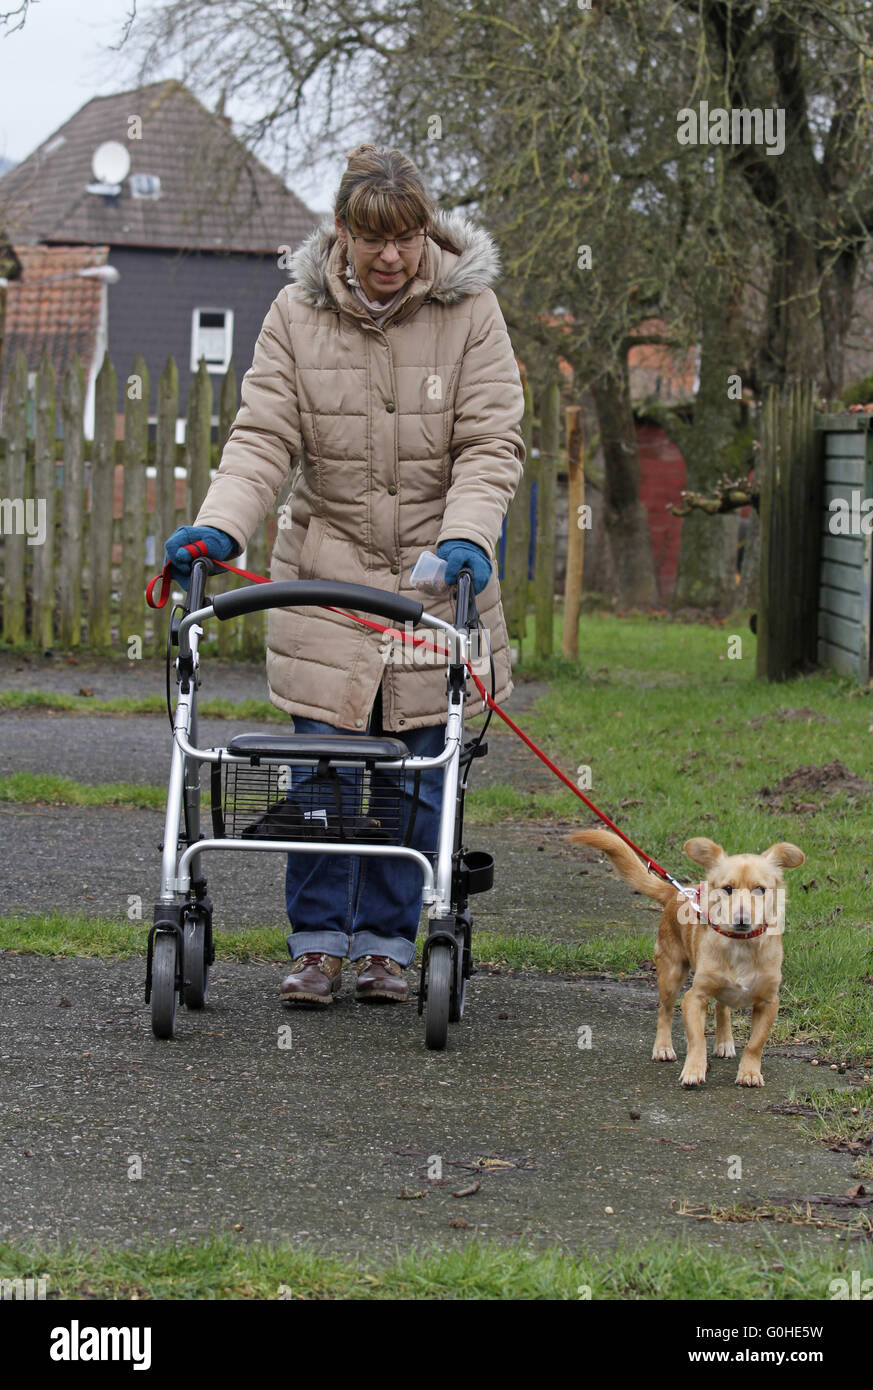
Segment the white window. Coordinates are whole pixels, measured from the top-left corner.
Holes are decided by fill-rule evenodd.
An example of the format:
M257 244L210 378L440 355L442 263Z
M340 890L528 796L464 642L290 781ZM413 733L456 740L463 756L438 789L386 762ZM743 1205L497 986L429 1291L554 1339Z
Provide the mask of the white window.
M146 173L136 173L131 175L129 180L132 197L138 199L156 200L160 198L161 186L159 176Z
M208 372L221 373L226 371L232 355L233 311L228 309L194 308L192 315L192 343L190 368L193 373L198 370L200 358L204 356Z

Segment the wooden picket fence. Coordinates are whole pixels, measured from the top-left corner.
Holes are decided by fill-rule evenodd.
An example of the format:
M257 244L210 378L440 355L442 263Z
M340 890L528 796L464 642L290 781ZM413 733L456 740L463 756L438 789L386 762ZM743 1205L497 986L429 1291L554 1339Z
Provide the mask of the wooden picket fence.
M233 365L219 383L217 444L210 444L214 387L202 359L188 395L185 445L175 442L179 412L178 368L169 356L158 384L155 435L149 440L149 377L143 358L138 357L129 376L122 440L116 438L117 374L107 354L96 379L94 440L84 440L84 372L77 356L65 374L61 404L63 441L55 439L55 371L44 353L31 394L28 390L26 358L19 350L9 370L4 447L0 453L0 499L34 499L44 506L45 540L33 545L19 527L3 526L2 635L9 645L154 655L164 652L170 609L152 610L144 603L146 582L162 567L164 539L178 526L192 522L206 493L237 410L238 398ZM243 622L218 625L218 654L258 659L264 654L266 615L256 613ZM267 570L279 510L287 495L287 488L241 558L245 567L259 573ZM211 581L210 593L245 582L230 576Z
M55 371L45 352L30 392L26 358L19 349L9 371L4 438L0 438L0 543L2 547L2 639L7 646L143 655L164 654L170 608L150 610L143 599L146 583L162 567L164 539L179 525L192 523L207 491L239 406L233 364L218 385L217 440L212 443L213 385L203 360L189 390L185 445L176 444L179 395L177 363L169 356L158 384L155 435L149 439L150 377L141 355L126 380L123 438L117 439L117 373L107 353L96 379L94 441L84 439L85 388L82 364L76 356L64 375L60 411L64 439L56 440ZM536 656L551 654L555 603L555 481L561 460L559 391L555 383L544 392L537 420L528 386L522 427L529 458L524 478L509 510L503 582L504 607L517 662L523 659L525 623L531 601L536 609ZM265 651L266 614L251 614L240 622L216 625L218 655L261 660ZM236 565L267 574L279 510L286 500L291 479ZM581 572L582 533L573 524L575 509L570 518L568 569L574 576L564 640L565 653L574 654ZM529 582L530 486L538 481L536 573ZM28 537L23 521L26 500L40 507L46 535ZM246 582L230 576L210 581L210 593ZM571 474L580 482L582 453L571 445ZM568 411L566 437L580 437Z

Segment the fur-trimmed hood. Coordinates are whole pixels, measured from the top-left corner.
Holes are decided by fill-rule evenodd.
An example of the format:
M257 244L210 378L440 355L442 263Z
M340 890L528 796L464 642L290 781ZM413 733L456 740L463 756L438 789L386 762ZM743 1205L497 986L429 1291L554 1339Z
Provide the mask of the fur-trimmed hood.
M501 269L499 252L490 235L467 219L438 210L432 221L419 273L432 280L427 296L449 305L492 286L499 276ZM318 308L337 308L328 280L328 264L337 239L336 227L331 219L325 219L310 235L290 259L291 279L300 287L304 301Z

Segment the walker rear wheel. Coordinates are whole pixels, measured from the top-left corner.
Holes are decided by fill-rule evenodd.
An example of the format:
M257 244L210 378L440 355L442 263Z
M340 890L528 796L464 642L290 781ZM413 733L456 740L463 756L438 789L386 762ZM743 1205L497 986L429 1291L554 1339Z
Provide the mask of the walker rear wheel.
M184 927L184 971L185 981L182 988L182 1000L188 1009L202 1009L206 1004L209 981L209 968L206 923L202 917L187 917Z
M458 940L455 974L455 991L452 999L449 1018L451 1023L456 1023L460 1021L463 1015L466 992L465 959L465 941L461 935Z

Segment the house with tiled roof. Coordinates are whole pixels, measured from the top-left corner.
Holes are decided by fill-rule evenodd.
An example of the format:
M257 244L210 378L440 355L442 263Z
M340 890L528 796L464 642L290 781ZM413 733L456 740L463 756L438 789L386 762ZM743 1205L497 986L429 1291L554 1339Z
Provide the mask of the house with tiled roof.
M60 414L60 394L65 374L77 354L85 372L85 406L84 427L86 436L93 437L96 376L108 345L108 284L101 279L108 262L109 247L29 246L18 245L17 253L20 264L20 276L7 287L6 329L2 365L7 371L20 348L25 353L30 381L34 379L44 350L56 371L56 412Z
M287 280L286 261L320 219L233 135L228 117L204 107L181 82L169 80L89 101L31 154L0 178L0 227L21 261L22 276L7 286L6 341L0 368L0 422L9 367L16 347L23 347L33 374L46 347L60 379L75 351L81 356L89 387L87 418L93 418L93 384L107 348L122 384L140 353L150 373L151 416L156 412L158 379L170 354L179 368L180 413L184 415L190 382L202 356L217 385L232 358L239 380L251 362L257 336L271 302Z

